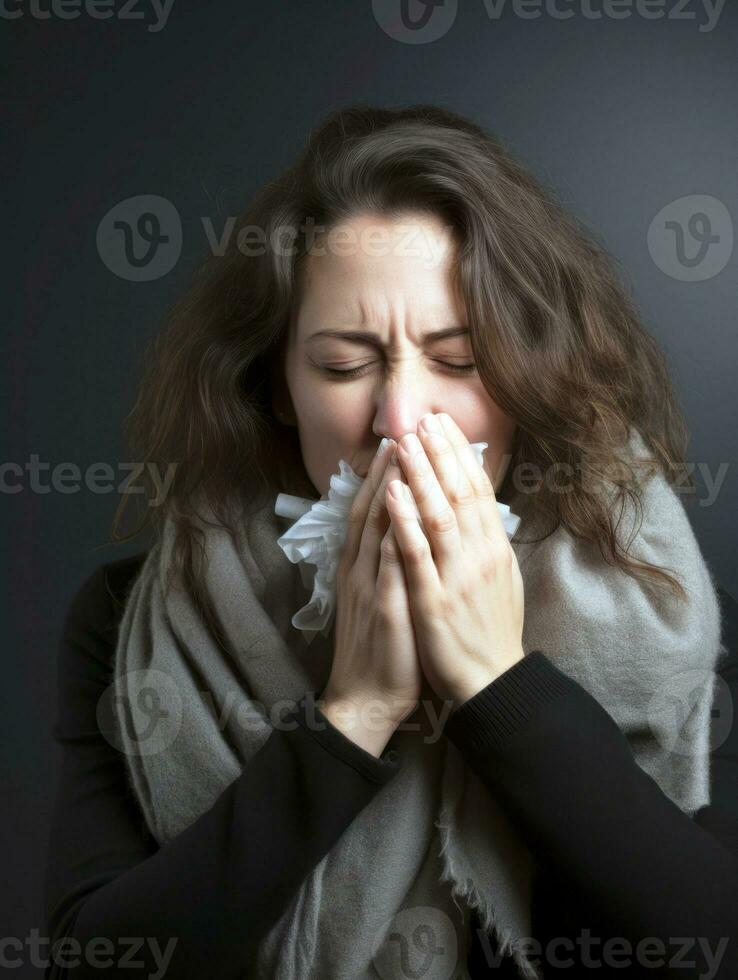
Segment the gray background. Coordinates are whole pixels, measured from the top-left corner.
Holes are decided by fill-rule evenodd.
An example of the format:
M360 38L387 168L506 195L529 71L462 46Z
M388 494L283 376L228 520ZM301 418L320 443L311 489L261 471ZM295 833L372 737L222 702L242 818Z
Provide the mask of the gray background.
M738 252L730 255L725 227L708 261L724 250L722 272L698 283L662 271L648 246L648 229L661 208L691 195L710 195L738 218L738 134L736 127L738 9L729 3L710 32L701 0L685 7L689 19L588 17L607 0L558 1L575 16L560 21L542 5L537 19L518 17L510 2L500 19L489 18L484 0L465 0L454 19L450 0L435 15L449 18L448 30L431 42L403 43L380 26L394 3L273 0L268 4L175 0L163 30L143 0L134 8L144 19L121 20L122 0L114 0L115 18L38 19L20 2L21 18L0 21L5 64L10 66L5 178L6 322L3 391L6 425L4 460L25 466L36 453L41 463L112 464L116 486L125 475L121 425L132 403L145 342L209 248L202 218L212 221L217 234L257 187L290 161L326 110L358 100L388 106L429 101L460 111L493 130L580 217L615 257L650 329L663 345L692 434L688 459L729 471L715 504L689 510L698 540L720 585L738 594L735 542L737 430L735 404L736 327L735 310ZM63 613L84 576L100 563L141 550L145 544L110 545L108 532L118 497L81 488L76 493L36 492L25 476L21 492L1 494L6 546L5 633L6 693L1 744L5 758L4 859L2 935L24 938L43 925L40 907L42 871L57 760L49 729L54 719L56 650ZM172 269L149 282L128 281L104 264L96 240L98 226L111 207L137 195L158 195L172 202L182 221L182 251ZM27 963L13 975L40 974Z

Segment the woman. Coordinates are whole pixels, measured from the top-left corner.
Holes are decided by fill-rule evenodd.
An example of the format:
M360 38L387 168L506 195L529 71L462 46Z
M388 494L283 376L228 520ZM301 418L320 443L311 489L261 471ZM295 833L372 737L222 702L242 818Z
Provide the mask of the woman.
M211 259L155 344L129 429L135 459L176 468L166 504L143 515L157 535L150 552L104 566L83 585L68 614L59 668L59 716L53 733L65 754L47 872L48 935L77 941L80 976L93 969L91 939L106 936L108 961L123 968L122 937L140 937L129 965L168 976L391 977L542 976L596 969L602 975L735 976L734 900L738 898L738 817L731 731L709 756L713 667L736 684L712 581L670 482L680 469L687 434L661 357L611 271L607 258L494 140L469 121L429 105L389 111L361 106L334 112L314 134L297 163L261 192L241 220L226 255ZM300 594L300 579L276 546L275 493L324 497L342 458L364 479L352 503L338 571L335 630L309 646L289 622ZM508 542L496 501L523 518L518 534ZM140 715L164 722L160 741L143 741ZM233 696L251 713L252 726L232 721ZM681 727L674 718L687 693L691 709ZM479 466L469 445L478 441L490 447Z

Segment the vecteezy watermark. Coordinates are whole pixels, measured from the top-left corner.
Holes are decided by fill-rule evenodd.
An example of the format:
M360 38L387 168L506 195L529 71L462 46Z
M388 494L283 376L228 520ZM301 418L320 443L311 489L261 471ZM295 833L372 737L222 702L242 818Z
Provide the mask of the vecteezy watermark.
M685 282L700 282L713 278L725 269L732 257L734 245L734 230L730 213L724 204L715 197L707 195L692 195L677 199L664 206L652 220L647 233L647 245L652 258L659 269L671 278Z
M269 230L257 225L245 225L236 230L237 216L225 216L222 227L217 228L211 216L199 217L207 242L213 256L224 256L234 242L238 252L248 257L261 256L269 252L282 257L294 257L298 251L317 256L331 254L343 257L359 254L375 257L420 257L426 269L439 267L453 237L452 229L445 226L441 229L424 222L394 223L391 229L383 222L367 222L358 226L348 223L327 227L308 215L300 225L280 224ZM172 201L158 195L146 194L129 198L115 204L101 219L96 234L97 249L102 261L115 275L128 281L147 282L163 277L175 267L182 250L182 220Z
M361 703L331 704L331 721L323 714L324 702L310 693L299 700L280 698L269 705L249 697L245 690L235 685L216 698L210 690L181 691L179 684L191 685L187 677L179 682L170 673L153 667L123 672L102 692L96 707L97 726L105 739L122 754L148 756L164 751L173 743L186 723L185 702L201 701L207 708L208 725L223 733L229 727L261 737L273 729L291 733L301 725L315 732L336 726L344 732L384 733L397 730L412 732L426 744L438 743L455 704L453 698L421 698L409 705L391 704L383 698L368 698ZM653 693L647 706L647 722L651 733L669 753L685 756L711 753L724 743L732 730L735 711L729 684L718 674L703 668L674 674ZM404 714L404 720L397 725L393 719ZM696 710L702 705L707 719Z
M606 938L593 935L586 927L575 937L563 936L550 938L544 945L534 937L523 937L520 941L521 947L534 965L540 966L540 960L559 970L579 966L587 970L620 969L636 964L649 970L689 970L688 976L710 980L715 976L729 944L729 937L721 937L715 949L708 937L644 937L636 943L626 937L611 936ZM498 949L493 949L488 934L482 929L477 929L478 939L487 965L499 968L503 959ZM705 966L705 972L693 972Z
M96 241L98 253L105 264L114 274L123 279L136 282L148 282L162 277L173 269L179 258L182 246L182 225L178 210L168 199L157 195L145 194L125 199L112 207L101 220L97 228Z
M139 969L154 964L156 970L147 974L148 980L158 980L165 975L179 938L169 937L163 951L158 937L141 937L131 936L119 937L115 940L109 937L93 937L82 943L73 937L63 935L52 942L50 937L41 936L39 929L32 928L27 937L5 936L0 938L0 969L14 969L28 964L38 969L47 969L52 962L62 970L73 969L84 963L93 968L104 970L115 967L114 973L120 968ZM46 947L50 947L46 956L42 949ZM145 950L145 959L140 957Z
M294 257L300 250L309 255L320 256L328 254L344 257L361 254L371 257L416 257L422 260L425 268L437 268L453 241L453 230L448 226L421 222L393 223L391 228L382 221L367 221L357 226L347 222L329 226L317 223L311 215L298 226L283 224L276 226L268 235L264 229L256 225L245 226L236 234L236 247L243 255L256 256L265 254L268 240L271 251L282 257ZM213 255L224 255L235 230L236 218L229 215L218 238L210 218L205 217L201 219Z
M115 468L107 462L94 462L83 469L78 464L71 462L50 463L41 461L39 454L30 454L29 460L22 464L18 462L0 462L0 493L13 495L25 492L44 495L54 492L64 494L78 493L83 488L94 494L108 494L114 492L121 494L142 494L146 489L135 482L145 470L156 492L154 497L148 500L148 506L155 507L164 502L174 479L177 463L169 463L163 476L158 465L152 462L147 463L119 462ZM121 478L116 478L116 470L127 475Z
M425 44L438 40L448 33L456 19L458 11L458 0L372 0L372 9L376 22L389 37L406 44Z
M77 493L83 488L94 494L144 494L145 488L137 482L144 470L156 494L147 501L149 506L159 506L164 502L174 479L177 463L169 463L164 471L154 462L120 462L114 465L104 462L94 462L85 467L70 461L55 463L41 460L39 454L31 454L25 463L10 461L0 463L0 494L16 495L25 492L45 495L53 492L67 495ZM580 489L595 492L600 485L602 474L593 474L583 463L573 466L565 462L555 462L543 467L534 462L519 462L508 472L511 454L503 454L498 463L497 474L504 474L515 491L528 496L541 492L545 488L555 494L565 494ZM670 487L678 495L694 494L699 508L713 506L724 484L730 464L725 460L716 465L715 473L708 462L685 461L673 479ZM615 465L608 478L613 480L626 475L619 464ZM699 476L693 492L686 482L688 476ZM453 491L453 473L447 472L446 481L449 490ZM459 477L465 479L465 474L460 469ZM700 485L705 493L699 497Z
M147 14L153 14L155 19L147 25L147 31L153 33L159 32L166 26L174 0L116 0L0 0L0 18L7 20L16 20L23 17L46 21L52 19L69 21L84 16L98 20L138 21L147 20Z
M152 756L164 751L175 741L182 727L184 712L184 701L176 682L168 672L152 668L124 672L110 684L99 698L96 708L96 716L99 729L108 742L124 754L132 756Z
M719 674L703 668L696 668L676 673L668 678L652 695L647 706L648 728L667 751L676 755L687 756L709 755L724 743L732 731L735 711L731 689L726 680Z
M650 21L666 20L698 22L700 32L707 33L715 29L725 5L725 0L482 0L488 19L498 21L506 14L525 20L534 20L546 15L553 20L566 21L576 17L592 20L623 20L634 17ZM372 0L373 16L380 27L391 39L407 44L426 44L438 40L448 33L456 19L459 7L458 0Z
M317 256L331 254L343 257L360 254L370 257L418 257L426 268L436 268L442 263L454 238L453 228L415 221L388 227L384 222L347 223L329 227L309 216L299 225L281 224L269 229L254 224L237 227L238 217L228 214L218 228L211 216L202 215L200 221L211 255L223 257L234 248L247 258L270 254L290 258L301 252ZM100 220L96 234L97 251L106 267L118 277L131 282L149 282L163 277L174 269L182 252L183 236L182 219L173 202L157 194L143 194L116 203ZM668 203L651 221L647 234L648 249L657 267L672 278L687 282L705 281L716 276L727 266L733 254L734 236L732 217L723 203L710 195L690 195Z
M519 493L530 495L540 492L544 487L553 493L564 494L579 488L595 492L601 484L601 476L591 472L585 464L573 465L559 460L544 467L534 462L523 462L515 465L509 475L511 486ZM674 493L680 495L695 494L699 508L705 508L714 505L729 469L729 462L723 461L718 464L714 475L709 464L705 462L685 461L676 473L670 486ZM699 481L694 492L687 484L687 478L699 474L706 493L704 497L696 496L699 491ZM627 472L616 463L608 478L615 480L619 474L626 476ZM504 472L511 458L510 454L503 454L500 465L500 472Z
M330 723L322 714L323 702L312 694L301 699L281 698L268 705L249 697L241 687L232 687L217 699L208 689L187 693L187 701L198 699L207 706L209 723L222 733L228 726L263 737L271 730L291 732L301 725L313 731L322 731L337 725L344 731L360 730L375 733L399 730L416 732L426 745L439 741L447 719L454 707L454 700L421 698L411 714L396 726L392 720L395 715L387 699L374 698L355 705L334 705ZM121 753L132 756L152 756L166 750L178 736L187 722L184 697L174 677L164 670L148 667L121 673L102 693L95 708L98 729L106 740ZM301 707L300 720L296 715Z
M449 916L443 910L430 906L416 906L402 910L385 920L374 941L372 953L372 963L379 976L385 980L393 980L398 977L419 978L426 980L451 980L458 966L459 954L456 930Z

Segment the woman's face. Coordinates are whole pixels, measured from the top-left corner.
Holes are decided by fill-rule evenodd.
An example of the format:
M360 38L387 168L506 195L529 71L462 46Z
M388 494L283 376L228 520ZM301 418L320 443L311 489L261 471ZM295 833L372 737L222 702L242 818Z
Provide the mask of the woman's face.
M370 214L357 216L321 236L305 260L300 303L285 353L285 376L289 392L288 420L297 425L305 469L320 496L327 494L331 474L338 472L338 459L349 461L358 475L364 476L383 436L399 441L406 433L415 433L423 414L445 412L454 419L470 442L487 441L484 468L497 489L504 476L501 458L511 450L515 424L489 397L476 370L465 373L453 369L474 363L464 316L454 297L449 273L455 241L440 219L420 213L392 219Z

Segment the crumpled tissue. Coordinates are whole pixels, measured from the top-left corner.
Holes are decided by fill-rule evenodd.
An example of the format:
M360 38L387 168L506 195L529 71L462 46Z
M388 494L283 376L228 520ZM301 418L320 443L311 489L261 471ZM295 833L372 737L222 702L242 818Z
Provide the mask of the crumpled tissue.
M294 520L291 527L277 539L277 543L291 562L299 566L303 584L313 592L309 602L294 614L291 621L294 627L304 632L308 645L319 630L326 637L331 628L336 602L336 573L347 530L347 519L355 496L364 481L345 460L340 459L338 473L331 476L329 493L316 501L282 493L278 494L275 504L275 515ZM497 506L508 537L512 537L519 526L520 518L512 513L508 506L498 501ZM489 445L484 442L470 444L481 466L483 462L482 454ZM413 503L421 528L422 520Z

